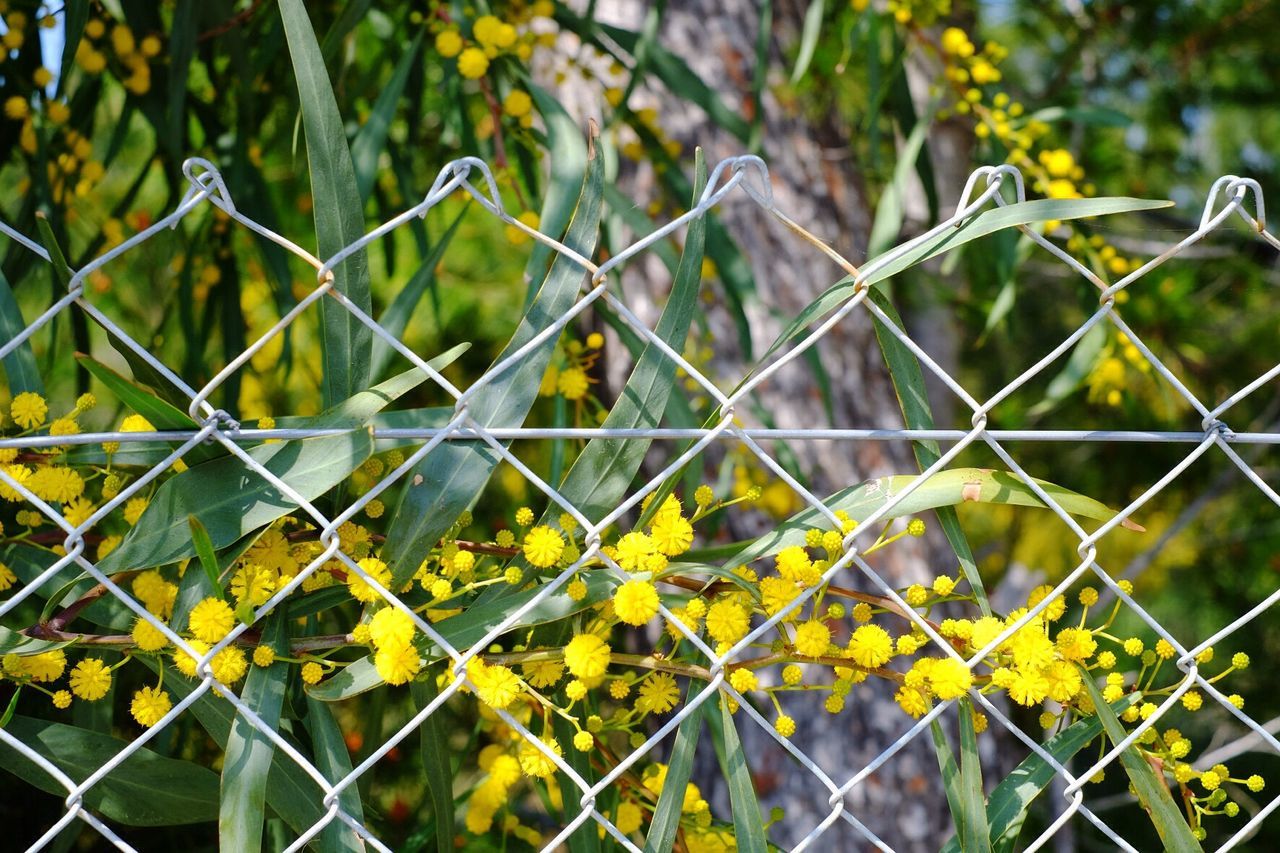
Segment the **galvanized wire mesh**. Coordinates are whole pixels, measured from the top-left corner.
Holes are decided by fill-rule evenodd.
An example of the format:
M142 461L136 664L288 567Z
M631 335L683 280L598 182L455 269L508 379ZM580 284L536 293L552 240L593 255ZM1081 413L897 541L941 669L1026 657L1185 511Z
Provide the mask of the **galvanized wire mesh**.
M1183 644L1124 590L1097 562L1097 542L1152 499L1198 459L1216 447L1277 507L1280 497L1236 451L1236 444L1280 444L1280 433L1234 433L1223 420L1234 405L1280 375L1280 364L1215 405L1198 399L1122 319L1115 296L1236 216L1245 221L1261 239L1280 250L1280 241L1265 229L1262 190L1253 180L1226 175L1214 184L1196 230L1111 284L1030 227L1018 226L1023 234L1098 290L1098 309L1074 332L987 400L979 401L868 297L867 279L897 259L992 207L1025 200L1022 175L1010 166L980 168L969 178L953 216L858 269L774 207L766 164L754 156L721 161L696 207L598 264L507 214L489 168L477 158L462 158L443 167L424 200L331 257L322 260L238 210L214 164L193 157L183 165L190 188L173 212L74 272L66 294L0 348L3 357L75 304L187 396L197 430L105 433L1 439L0 448L167 441L178 446L77 526L0 468L0 480L63 531L65 555L0 604L1 617L32 595L55 588L71 570L83 570L137 616L152 623L176 647L198 660L196 686L161 719L79 783L2 727L0 740L48 773L65 789L66 814L37 838L29 849L42 849L73 821L84 821L119 849L133 849L85 804L86 793L203 696L214 690L321 789L325 814L287 848L300 850L335 820L379 850L386 847L367 827L342 809L339 797L468 683L466 665L591 560L599 559L621 580L629 576L602 548L602 533L636 507L668 477L715 442L737 442L838 530L835 513L761 446L771 440L938 440L952 445L937 462L844 537L845 555L825 569L823 583L852 571L901 608L940 651L972 668L1082 578L1093 576L1175 649L1182 682L1146 720L1087 769L1070 771L1012 722L1001 707L974 689L971 698L1026 748L1049 763L1064 782L1066 801L1053 822L1027 849L1040 849L1068 821L1083 816L1123 850L1134 850L1124 836L1085 805L1081 787L1164 717L1188 690L1201 690L1254 733L1250 736L1280 752L1280 740L1232 703L1197 669L1196 656L1264 614L1280 597L1280 588L1236 620L1192 648ZM431 450L446 441L483 442L582 527L586 542L579 558L474 644L458 649L341 550L337 529L398 482ZM212 658L260 622L324 564L336 558L411 619L452 661L452 680L436 697L343 778L329 778L210 671ZM192 448L214 441L291 501L319 527L323 552L203 656L87 558L85 532L143 490ZM337 515L324 512L246 452L243 443L331 435L332 429L244 429L231 415L210 405L210 396L308 308L325 297L333 299L453 398L454 414L442 428L374 429L374 438L421 442L421 446L375 486ZM334 288L334 266L459 191L471 195L483 209L581 267L585 282L574 306L463 391ZM732 393L727 393L645 325L607 283L608 273L709 211L731 193L741 193L812 243L855 277L855 287L838 307ZM991 449L1078 538L1079 563L1044 599L967 661L866 561L858 543L933 474L979 443ZM204 205L212 205L243 227L281 246L316 269L316 287L202 388L192 387L94 305L84 286L89 274L169 228ZM488 428L473 418L468 405L482 389L599 302L604 302L639 335L682 369L718 405L719 420L703 429ZM867 311L971 410L971 429L749 429L735 421L735 408L782 367L797 359L854 311ZM1093 328L1106 322L1125 335L1155 371L1201 416L1200 431L1161 432L988 429L988 414L1051 366ZM704 658L712 678L655 732L596 783L590 783L507 711L497 711L504 721L548 758L576 788L581 810L544 848L557 849L579 826L594 820L628 850L639 849L596 806L598 796L663 742L693 710L722 693L738 701L746 717L769 733L814 780L814 796L825 798L831 811L794 849L812 848L835 822L845 821L877 849L891 849L850 810L846 797L955 703L941 701L864 767L821 768L793 741L783 737L726 679L726 666L821 588L815 584L721 655L663 606L660 612ZM1109 521L1089 534L1006 450L1005 441L1164 442L1191 446L1185 458ZM590 518L508 449L512 439L593 438L693 439L692 444L603 518ZM1258 811L1218 849L1228 849L1248 837L1280 802L1277 798ZM0 231L47 261L50 256L37 242L0 223Z

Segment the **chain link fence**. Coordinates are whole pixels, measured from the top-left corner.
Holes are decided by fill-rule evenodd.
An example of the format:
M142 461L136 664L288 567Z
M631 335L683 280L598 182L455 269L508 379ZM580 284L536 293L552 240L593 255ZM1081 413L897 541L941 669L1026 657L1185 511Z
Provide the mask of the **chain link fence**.
M669 476L716 442L738 442L838 531L840 519L761 446L771 441L938 441L951 445L932 466L844 537L844 556L827 567L821 582L852 573L899 606L942 653L972 669L1079 580L1092 576L1174 648L1182 681L1151 715L1087 768L1069 770L1011 720L1004 709L974 688L969 695L1001 728L1056 770L1065 799L1051 824L1027 849L1041 849L1069 820L1086 819L1122 850L1136 849L1085 802L1082 786L1136 742L1192 689L1203 692L1251 731L1250 740L1280 752L1276 734L1236 707L1198 668L1196 656L1262 617L1280 596L1280 589L1196 646L1185 645L1116 583L1098 562L1097 542L1145 505L1198 459L1216 448L1278 507L1280 496L1237 452L1238 445L1280 443L1280 433L1234 433L1226 423L1233 406L1280 375L1280 364L1218 403L1201 401L1122 318L1116 296L1236 216L1278 251L1280 241L1265 229L1262 191L1253 180L1228 175L1214 183L1197 229L1114 283L1108 283L1033 228L1018 225L1023 234L1098 291L1098 307L1085 323L988 400L978 400L868 297L868 279L988 209L1026 200L1021 173L1009 166L980 168L971 175L955 213L933 228L858 268L774 207L766 164L754 156L721 161L695 208L598 264L506 213L490 168L474 157L454 161L441 170L423 201L326 260L317 257L238 210L214 164L197 158L183 164L190 187L173 212L72 273L66 294L0 348L3 358L75 305L191 400L187 411L199 429L92 433L0 439L0 449L165 441L178 446L77 526L0 467L0 481L64 532L65 555L0 603L1 617L35 594L47 595L75 572L84 572L140 619L149 621L173 646L197 659L195 686L156 724L83 779L75 780L23 740L0 727L0 739L65 788L66 814L30 844L41 850L72 822L83 821L120 849L134 849L86 804L86 794L205 695L213 692L322 790L324 815L288 846L301 850L336 821L374 848L388 849L363 823L343 809L342 799L367 771L468 684L467 665L570 579L582 564L598 559L621 581L629 576L602 547L602 533L641 504ZM340 548L338 529L388 489L403 482L420 460L443 442L482 442L582 527L586 544L577 560L473 644L457 648ZM328 776L211 672L210 660L250 631L330 560L338 560L407 616L450 659L452 677L437 696L341 779ZM86 534L196 447L217 443L318 525L323 552L203 655L87 557ZM331 269L459 190L470 195L484 210L581 267L584 285L573 307L463 390L336 290ZM422 443L396 469L339 514L327 513L247 452L244 443L332 436L334 429L249 429L209 403L212 394L312 305L328 297L436 383L454 401L453 415L443 427L373 430L373 438ZM731 193L744 194L847 271L854 282L839 306L730 394L725 392L640 320L620 295L607 287L608 274L708 212ZM865 535L934 475L976 444L990 448L1078 538L1078 563L1041 602L967 660L878 573L860 551ZM94 305L85 282L93 272L177 224L204 205L212 205L240 225L286 249L316 270L316 287L202 388L193 387ZM598 303L605 303L649 344L659 349L718 405L720 418L702 429L611 430L600 428L486 427L469 408L479 392ZM776 429L743 427L735 418L735 408L782 367L800 358L835 325L856 311L869 312L971 411L971 429ZM988 428L988 414L1069 352L1087 332L1111 323L1201 418L1199 432L1001 430ZM836 822L848 822L876 849L891 849L850 810L848 796L956 702L939 702L865 767L820 767L728 683L725 669L816 592L815 584L721 655L663 605L660 612L704 658L711 680L605 776L592 784L505 709L496 713L574 784L581 811L543 849L559 849L576 829L593 820L629 851L640 848L597 808L598 797L639 760L656 758L678 726L700 706L725 694L795 759L795 772L812 774L813 797L825 799L830 811L793 849L822 849L824 833ZM1010 441L1172 443L1191 447L1185 458L1110 520L1089 534L1008 452ZM513 439L594 438L692 440L691 445L603 518L590 518L509 449ZM1240 844L1280 803L1277 798L1256 812L1219 849ZM0 231L46 261L50 258L42 245L0 223Z

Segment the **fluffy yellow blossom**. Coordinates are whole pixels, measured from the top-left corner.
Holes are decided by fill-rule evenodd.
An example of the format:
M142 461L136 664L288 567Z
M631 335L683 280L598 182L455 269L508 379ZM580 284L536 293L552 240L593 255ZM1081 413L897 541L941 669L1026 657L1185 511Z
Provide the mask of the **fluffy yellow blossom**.
M717 642L732 644L746 636L750 623L750 613L734 598L724 598L713 603L708 610L706 616L706 627L708 635Z
M235 623L234 612L226 602L217 597L207 597L193 607L188 618L188 629L199 640L212 644L222 640L231 630Z
M457 60L458 70L463 77L470 79L476 79L482 77L488 71L489 60L484 51L474 47L470 47L460 52Z
M78 697L87 701L95 701L104 697L110 689L112 681L111 671L100 658L85 658L79 662L72 668L69 678L69 685L73 693Z
M168 645L168 638L148 619L138 618L130 635L140 651L149 652L157 651Z
M796 724L793 718L784 714L779 714L774 723L774 727L778 734L785 738L789 738L796 732Z
M228 646L220 651L211 659L209 668L215 679L226 685L233 685L244 677L248 669L248 660L243 650L235 646Z
M524 679L532 686L539 689L553 686L561 680L565 669L563 662L555 660L537 661L524 663L521 668Z
M519 678L509 668L499 665L487 665L479 659L472 659L467 666L467 674L472 683L476 695L482 702L496 709L506 709L524 692L524 687Z
M581 634L573 637L565 647L564 656L565 664L571 674L584 679L597 678L605 674L611 660L611 647L595 634Z
M655 672L646 677L640 686L636 703L637 708L648 713L665 714L677 705L679 701L678 687L673 676L664 672Z
M399 645L389 644L378 649L374 657L374 663L379 675L389 684L398 685L406 683L418 673L421 663L417 650L410 644Z
M385 562L373 557L365 557L357 562L358 567L385 589L391 584L392 578L391 570ZM348 590L353 598L365 603L377 601L380 597L379 593L355 571L348 570L347 577Z
M169 694L158 687L144 687L135 693L130 704L130 713L140 725L149 728L155 725L170 711L172 704Z
M941 700L949 700L958 698L966 693L972 685L973 678L970 669L961 662L952 658L945 658L937 660L933 666L929 668L928 679L931 690Z
M589 389L590 382L584 369L578 366L573 366L564 369L559 374L557 381L557 391L568 400L579 400L585 397Z
M526 741L520 747L518 754L518 759L521 770L527 775L537 778L546 778L554 774L556 767L552 760L545 755L538 747ZM563 754L562 748L554 738L549 736L544 736L540 741L558 757Z
M413 638L415 626L409 615L394 607L385 607L377 612L369 623L369 637L374 646L379 648L387 645L402 646L409 644Z
M438 53L443 57L448 58L452 58L458 55L463 49L463 40L458 31L450 29L444 30L437 34L435 38L435 46Z
M532 107L532 100L528 93L519 89L513 89L506 97L503 102L503 109L506 114L518 119L530 114Z
M560 557L564 550L565 543L560 533L545 525L541 525L531 529L525 536L522 548L524 557L531 565L541 568L546 568L555 564Z
M623 584L615 591L613 602L615 613L621 621L634 626L643 625L657 614L659 607L659 597L654 585L651 581L633 579Z
M254 665L261 667L269 667L274 663L276 655L274 648L268 645L259 645L254 650L252 658Z
M831 637L830 630L823 622L816 620L810 620L798 626L794 642L794 646L798 654L807 657L819 657L825 654L829 646Z
M265 603L276 590L276 579L273 572L257 564L247 564L236 571L231 580L230 590L238 603L257 607Z
M84 490L84 481L78 472L68 467L48 466L36 470L24 484L29 489L42 499L51 502L66 503L80 496Z
M862 667L870 669L882 666L890 660L893 654L892 640L885 630L875 625L863 625L853 632L847 647L849 657Z

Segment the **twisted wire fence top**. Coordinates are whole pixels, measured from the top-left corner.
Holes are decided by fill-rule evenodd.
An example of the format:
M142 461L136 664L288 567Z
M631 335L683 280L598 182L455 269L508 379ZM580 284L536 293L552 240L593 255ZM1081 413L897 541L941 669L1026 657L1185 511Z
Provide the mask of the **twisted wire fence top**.
M599 560L620 580L628 575L602 547L602 533L659 488L666 478L715 442L737 442L838 530L838 516L761 446L771 440L940 440L951 444L938 460L844 537L844 554L824 571L822 584L851 569L899 606L939 651L971 669L1082 577L1092 575L1175 649L1180 685L1138 727L1084 770L1072 772L1011 721L1003 709L975 689L969 694L1002 728L1049 764L1063 781L1066 801L1058 817L1027 849L1038 850L1070 819L1081 815L1123 850L1135 848L1085 804L1081 785L1114 762L1192 688L1204 692L1279 753L1280 740L1232 703L1198 670L1196 656L1261 616L1280 596L1280 589L1197 645L1186 646L1128 594L1098 563L1097 543L1215 447L1278 507L1280 498L1232 445L1280 443L1280 432L1233 432L1228 425L1231 408L1280 374L1280 363L1221 401L1199 399L1121 317L1116 296L1233 218L1241 219L1264 241L1280 251L1280 241L1266 229L1262 190L1254 180L1227 175L1214 182L1196 229L1115 282L1107 282L1031 227L1019 225L1020 232L1098 291L1098 306L1083 324L984 402L974 396L868 296L872 276L917 248L966 223L984 209L1026 200L1022 176L1013 166L983 167L972 174L951 217L858 268L774 207L766 163L748 155L717 164L695 208L597 263L507 213L489 167L474 156L453 161L441 169L422 201L323 260L239 211L215 165L195 157L182 166L189 188L173 212L73 272L64 295L0 348L4 358L74 304L186 396L196 429L0 438L0 449L122 442L172 441L177 447L77 526L0 467L0 483L19 494L63 532L65 555L0 604L1 617L72 569L82 571L197 662L195 687L155 724L79 783L4 727L0 738L65 788L66 813L30 846L40 850L73 821L83 821L120 849L133 849L86 804L86 794L203 696L215 691L320 788L324 814L287 848L299 850L336 820L377 850L387 847L340 802L369 768L410 735L468 682L467 664L573 576L586 561ZM458 648L343 551L337 529L404 477L441 442L482 442L583 528L586 542L579 558L477 641ZM213 674L209 663L220 651L251 630L325 563L336 559L410 619L452 662L451 677L439 694L342 778L330 778ZM202 654L87 558L85 532L139 493L193 448L213 441L292 502L318 526L324 550L225 637ZM460 190L486 211L582 269L583 286L572 307L462 390L335 288L334 267ZM382 342L408 360L452 399L452 414L443 426L414 428L371 427L372 438L422 443L379 483L338 513L323 511L245 450L245 443L339 435L340 427L248 429L209 402L211 395L312 305L327 296L335 300ZM621 295L607 288L607 275L734 194L744 195L850 274L854 286L834 310L728 393L640 320ZM967 660L864 559L865 535L938 471L974 445L986 445L1078 538L1078 563L1049 595ZM194 388L94 305L84 286L88 275L180 222L206 203L316 269L315 287L203 386ZM705 428L491 427L476 418L470 408L478 393L598 302L606 303L635 333L673 362L717 404L719 417ZM971 412L971 429L780 429L745 427L735 419L735 407L784 366L798 359L837 324L858 309L869 313ZM1107 322L1129 339L1147 362L1200 417L1199 430L1145 431L987 428L991 412L1074 347L1091 329ZM848 795L957 701L940 702L863 768L823 767L775 729L726 679L725 667L815 593L817 583L720 654L662 604L662 614L704 658L711 680L609 773L592 784L505 709L495 712L576 786L580 811L544 848L557 849L580 825L593 820L628 850L639 849L597 807L598 799L626 770L652 752L698 707L723 692L813 776L815 798L825 798L830 811L794 849L812 848L836 821L845 821L878 849L890 849L850 811ZM1110 520L1089 534L1007 451L1008 441L1176 443L1190 445L1188 455ZM510 450L513 438L693 439L685 450L600 519L589 517ZM1246 839L1280 802L1278 798L1260 810L1219 848L1228 849ZM47 261L50 256L38 243L0 222L0 232Z

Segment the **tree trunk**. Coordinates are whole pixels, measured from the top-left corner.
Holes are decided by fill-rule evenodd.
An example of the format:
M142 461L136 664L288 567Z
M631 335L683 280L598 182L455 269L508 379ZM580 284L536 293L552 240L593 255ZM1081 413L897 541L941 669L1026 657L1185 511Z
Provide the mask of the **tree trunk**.
M832 117L816 122L777 99L770 78L763 89L762 155L768 164L776 206L856 264L863 263L871 216L863 180L845 129ZM830 377L834 418L828 416L814 373L803 358L786 367L756 392L756 399L778 427L901 427L899 406L867 313L858 309L830 331L818 348ZM762 351L806 304L844 274L832 261L737 192L723 202L716 215L751 260L756 296L747 309L755 348ZM750 118L755 112L752 88L760 13L755 0L685 0L668 4L659 32L659 43L683 59L734 110ZM926 731L851 791L846 801L851 813L894 850L936 849L951 827L931 741ZM816 694L786 694L785 711L798 722L793 744L806 752L839 786L896 741L913 723L892 701L892 690L868 682L856 687L840 715L826 714ZM830 813L827 788L779 747L770 735L739 714L739 729L764 810L783 807L786 819L770 827L770 840L788 849L800 841ZM870 477L918 470L908 443L793 441L789 443L819 497ZM718 128L700 108L653 81L635 91L632 108L652 106L665 133L682 143L687 161L696 145L705 149L709 164L745 152L742 143ZM921 540L905 540L873 564L896 587L919 581L956 562L945 542L932 532ZM706 306L716 354L710 364L721 387L732 387L747 369L729 310L718 304ZM651 324L670 285L669 275L655 260L640 260L626 271L623 288L630 307ZM776 0L769 63L775 77L789 66L806 4L796 0ZM599 84L570 75L555 87L562 101L583 120L601 113ZM731 813L711 746L704 739L695 778L719 817ZM598 0L594 12L600 21L640 30L646 5L638 0ZM868 850L869 842L844 820L838 820L821 837L812 850ZM951 145L932 151L943 182L967 170L967 149ZM644 165L619 178L625 194L641 205L654 177ZM836 580L841 584L869 590L869 582L855 569ZM629 364L615 367L623 377ZM752 412L739 410L750 424Z

